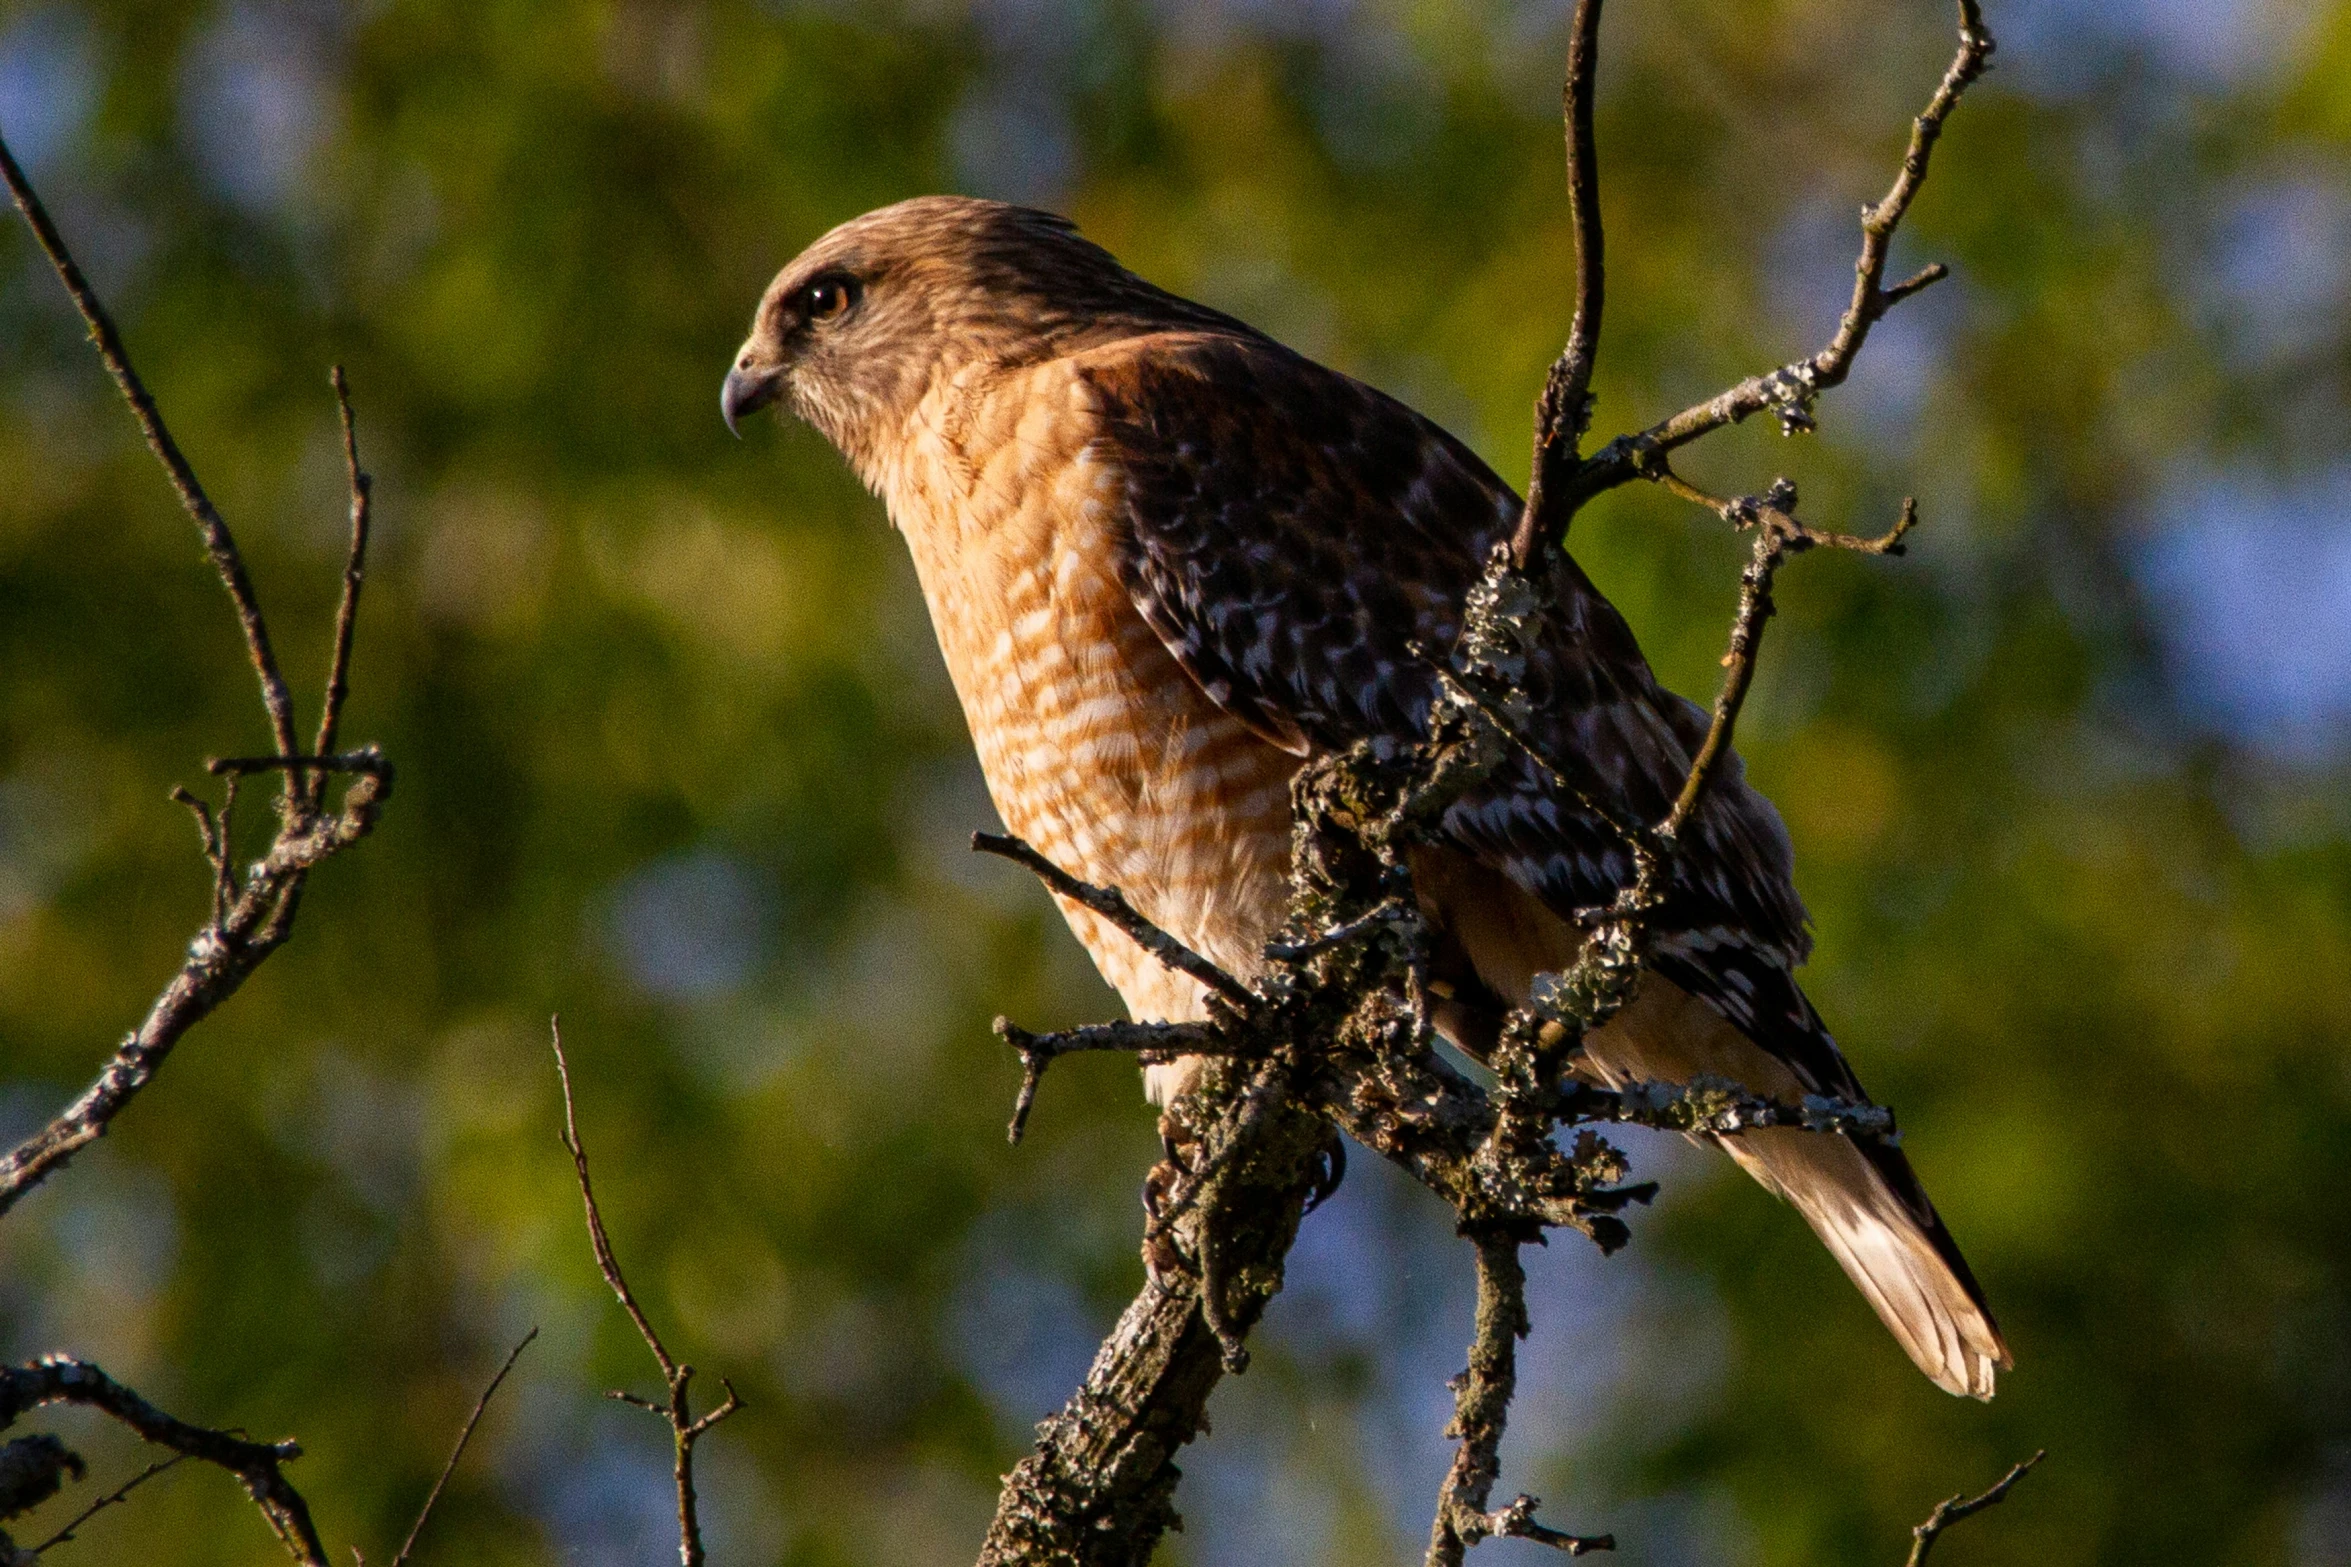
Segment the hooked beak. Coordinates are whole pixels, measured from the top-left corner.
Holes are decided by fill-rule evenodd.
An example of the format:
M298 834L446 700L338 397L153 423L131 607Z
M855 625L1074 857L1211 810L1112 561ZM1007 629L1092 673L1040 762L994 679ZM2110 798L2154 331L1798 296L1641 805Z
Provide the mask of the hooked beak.
M721 412L730 433L740 438L738 419L771 404L780 394L782 377L780 371L751 369L739 363L726 375L721 394Z

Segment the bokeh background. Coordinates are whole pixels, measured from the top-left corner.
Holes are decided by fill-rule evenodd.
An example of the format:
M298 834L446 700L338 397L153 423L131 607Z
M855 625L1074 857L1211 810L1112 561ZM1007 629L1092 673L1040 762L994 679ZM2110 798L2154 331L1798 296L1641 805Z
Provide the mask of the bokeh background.
M703 1449L714 1559L726 1565L969 1561L996 1485L1138 1281L1136 1188L1156 1146L1128 1064L1074 1060L1053 1073L1024 1148L1001 1135L1016 1075L987 1021L1077 1022L1113 1005L1029 878L961 847L992 818L899 541L820 441L766 421L728 441L717 384L769 274L831 223L907 194L952 189L1058 206L1136 267L1414 402L1521 476L1531 398L1563 332L1570 263L1556 125L1559 0L904 0L9 2L0 5L0 125L42 186L252 560L283 647L314 702L344 524L327 364L349 364L380 519L347 734L385 743L401 783L379 835L316 879L294 945L189 1042L108 1141L0 1224L0 1352L87 1354L189 1418L303 1439L298 1476L332 1541L387 1561L484 1376L527 1326L543 1327L424 1541L420 1562L648 1564L669 1558L664 1433L601 1389L650 1386L648 1363L593 1273L557 1132L546 1017L562 1010L615 1239L671 1343L750 1401ZM1626 1563L1891 1563L1928 1504L2045 1445L2048 1466L1938 1557L1963 1563L2351 1563L2351 5L2328 0L1989 0L1999 68L1953 124L1896 266L1947 258L1958 275L1887 322L1814 439L1741 429L1688 464L1723 492L1793 475L1817 519L1874 530L1915 490L1926 522L1906 560L1808 559L1791 571L1743 747L1790 822L1821 942L1809 981L1988 1283L2020 1359L1990 1407L1950 1400L1918 1378L1799 1222L1716 1160L1639 1142L1667 1195L1612 1261L1567 1236L1542 1256L1509 1475L1575 1528L1616 1530ZM15 222L0 225L0 1134L21 1136L76 1091L174 965L204 909L205 873L169 786L264 738L226 605L53 280ZM1940 0L1613 0L1600 113L1612 274L1598 425L1635 426L1822 341L1848 286L1855 208L1881 190L1951 40ZM1340 1199L1310 1221L1252 1371L1218 1393L1215 1435L1191 1452L1171 1565L1415 1562L1468 1326L1468 1259L1436 1203L1363 1158ZM1592 508L1572 544L1680 690L1710 690L1741 549L1711 519L1636 490ZM59 1560L220 1564L283 1559L230 1480L185 1465L93 1525ZM142 1461L112 1432L59 1415L97 1465L84 1497Z

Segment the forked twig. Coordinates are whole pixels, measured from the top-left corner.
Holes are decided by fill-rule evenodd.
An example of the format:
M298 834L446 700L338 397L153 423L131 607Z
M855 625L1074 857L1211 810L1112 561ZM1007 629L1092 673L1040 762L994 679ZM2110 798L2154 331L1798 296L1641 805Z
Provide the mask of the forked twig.
M1063 1055L1096 1051L1134 1052L1146 1066L1187 1055L1234 1054L1233 1046L1201 1023L1144 1023L1117 1021L1043 1034L1031 1033L999 1015L993 1030L1019 1053L1024 1073L1008 1128L1008 1141L1016 1145L1021 1141L1042 1077L1049 1066Z
M1453 1381L1456 1413L1447 1433L1461 1444L1440 1490L1425 1567L1461 1567L1468 1549L1490 1536L1523 1539L1576 1556L1615 1548L1613 1535L1576 1536L1543 1525L1534 1519L1537 1499L1522 1494L1506 1507L1488 1512L1487 1503L1500 1472L1499 1450L1516 1386L1515 1344L1529 1332L1523 1267L1518 1256L1522 1237L1499 1228L1483 1227L1469 1234L1476 1248L1478 1285L1474 1335L1467 1369Z
M1945 1530L1967 1518L2003 1502L2012 1488L2028 1473L2047 1457L2047 1449L2042 1449L2015 1465L1993 1486L1971 1499L1958 1494L1938 1504L1927 1519L1913 1529L1914 1542L1905 1567L1923 1567L1935 1542Z
M1726 501L1705 494L1661 468L1659 480L1680 496L1709 507L1735 526L1753 529L1755 537L1748 565L1742 571L1740 597L1723 662L1725 675L1714 704L1709 727L1668 817L1655 828L1658 838L1673 843L1693 816L1730 748L1737 722L1757 668L1764 627L1777 608L1771 593L1777 572L1788 557L1819 546L1879 555L1898 555L1917 520L1916 498L1905 498L1899 519L1884 535L1868 538L1811 529L1792 516L1793 488L1780 481L1773 501L1742 497Z
M1885 197L1862 211L1862 238L1851 299L1829 343L1813 355L1749 379L1636 434L1620 436L1583 463L1576 472L1566 504L1568 514L1594 496L1636 478L1653 454L1664 454L1764 410L1777 410L1789 431L1811 428L1813 404L1822 392L1842 384L1872 327L1896 304L1945 277L1948 269L1937 263L1888 288L1883 280L1892 240L1923 183L1944 124L1971 85L1986 72L1996 45L1983 20L1979 0L1958 0L1959 46L1925 109L1915 118L1900 170Z
M674 1473L681 1567L700 1567L706 1557L698 1521L698 1500L693 1471L693 1445L714 1426L744 1406L729 1380L720 1378L727 1397L718 1407L697 1418L690 1411L690 1385L695 1368L674 1360L637 1301L615 1256L593 1190L588 1158L578 1134L572 1090L557 1017L551 1020L551 1034L564 1108L563 1145L571 1156L593 1249L600 1272L657 1362L668 1392L661 1404L616 1390L606 1396L656 1414L670 1425L674 1446Z
M195 816L212 879L209 919L190 944L188 957L134 1032L122 1041L92 1084L43 1128L0 1157L0 1215L107 1130L114 1117L147 1085L186 1031L216 1010L289 935L309 871L371 832L392 785L392 767L373 746L331 755L334 725L346 693L352 629L367 540L367 476L360 470L347 386L339 368L333 375L352 487L352 535L319 746L311 756L299 753L290 700L249 575L232 534L198 480L130 360L114 323L4 140L0 140L0 175L88 328L90 336L199 533L234 607L261 690L274 748L271 758L233 758L210 768L226 782L218 811L182 788L171 795ZM236 865L234 807L241 777L273 769L285 772L277 833L262 858L240 876ZM323 809L326 771L358 774L333 813Z

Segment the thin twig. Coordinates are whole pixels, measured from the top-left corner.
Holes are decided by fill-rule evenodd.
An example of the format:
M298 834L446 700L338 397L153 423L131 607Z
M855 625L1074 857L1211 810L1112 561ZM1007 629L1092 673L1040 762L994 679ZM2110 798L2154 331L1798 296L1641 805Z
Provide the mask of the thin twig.
M1362 914L1304 940L1293 942L1273 941L1264 946L1265 955L1273 961L1295 963L1356 942L1397 920L1411 917L1412 912L1401 899L1390 897Z
M1539 541L1560 538L1572 517L1573 501L1566 493L1591 416L1590 386L1597 356L1605 291L1605 263L1596 142L1593 119L1601 0L1577 0L1561 94L1567 171L1576 255L1576 299L1567 344L1549 372L1536 410L1536 434L1527 499L1511 547L1512 563L1523 572L1533 562Z
M693 1471L693 1447L702 1435L744 1406L728 1378L720 1378L727 1397L719 1406L697 1419L690 1410L690 1385L695 1369L673 1359L634 1296L611 1246L593 1191L588 1159L578 1133L568 1068L557 1019L551 1019L551 1034L564 1108L563 1145L572 1157L592 1245L600 1273L636 1327L659 1366L667 1388L667 1401L659 1404L616 1390L606 1396L647 1410L663 1418L673 1431L674 1473L681 1567L700 1567L706 1557L698 1520L698 1500Z
M1971 1516L2001 1503L2015 1485L2048 1455L2044 1449L2011 1467L2001 1480L1984 1492L1971 1499L1956 1495L1938 1504L1927 1519L1913 1529L1914 1542L1905 1567L1923 1567L1935 1542L1946 1529Z
M675 1378L678 1368L633 1294L614 1253L593 1190L588 1158L577 1132L573 1094L560 1032L560 1018L551 1019L552 1047L558 1070L564 1110L563 1145L571 1156L585 1212L588 1231L599 1270L655 1358L666 1381Z
M148 1442L223 1468L237 1477L296 1562L305 1567L327 1567L327 1558L302 1497L284 1478L280 1465L302 1456L297 1442L257 1443L227 1432L187 1424L155 1407L134 1390L114 1380L94 1364L55 1355L24 1366L0 1367L0 1429L4 1429L28 1410L62 1401L96 1408L114 1417Z
M1751 527L1756 534L1749 561L1741 576L1741 593L1723 662L1726 672L1714 704L1709 727L1669 816L1655 829L1659 838L1672 844L1695 813L1731 746L1738 718L1755 674L1765 625L1776 610L1771 590L1777 571L1789 555L1816 547L1842 548L1879 555L1900 554L1904 537L1916 526L1916 499L1906 497L1900 518L1885 535L1868 539L1813 530L1797 522L1790 512L1792 488L1779 491L1789 499L1774 504L1748 497L1725 501L1710 497L1662 469L1660 479L1685 497L1710 507L1736 526Z
M993 1030L1019 1053L1024 1073L1008 1128L1008 1141L1016 1145L1021 1141L1042 1077L1049 1066L1063 1055L1094 1051L1124 1051L1136 1053L1146 1065L1158 1064L1178 1056L1233 1053L1204 1023L1143 1023L1119 1021L1042 1034L1031 1033L999 1015Z
M191 1455L184 1453L176 1453L169 1458L153 1463L115 1490L94 1501L47 1539L31 1548L30 1555L37 1557L55 1546L70 1542L77 1537L77 1531L106 1507L122 1503L130 1493L149 1480L185 1461Z
M319 726L313 752L323 756L334 751L342 708L348 696L348 675L370 532L372 478L361 468L356 441L355 419L343 366L335 365L330 373L340 418L349 493L350 536ZM308 801L311 809L319 808L326 782L323 774L310 778Z
M1051 890L1111 922L1164 965L1191 976L1236 1006L1247 1007L1256 999L1246 986L1136 911L1120 889L1100 887L1072 876L1018 837L977 832L972 837L972 849L1020 863L1044 881Z
M204 856L213 871L212 925L216 930L225 922L236 894L236 879L224 828L228 815L226 809L218 818L208 803L176 784L168 797L190 810L199 829ZM226 788L225 806L233 806L237 780L232 775Z
M110 315L79 267L32 186L1 138L0 171L16 204L85 321L92 340L201 535L206 553L231 597L261 689L277 751L290 755L296 750L291 703L249 575L229 527L213 505L169 431L150 393L135 371Z
M1793 1105L1755 1093L1726 1078L1700 1072L1684 1084L1645 1080L1609 1090L1578 1084L1568 1090L1560 1106L1562 1118L1580 1124L1633 1124L1692 1134L1729 1136L1764 1128L1791 1128L1863 1138L1892 1139L1898 1137L1894 1113L1885 1106L1822 1095L1806 1095Z
M447 1461L428 1494L407 1536L393 1560L391 1567L405 1567L413 1549L491 1400L523 1352L536 1338L541 1330L535 1325L514 1347L479 1396L463 1426Z

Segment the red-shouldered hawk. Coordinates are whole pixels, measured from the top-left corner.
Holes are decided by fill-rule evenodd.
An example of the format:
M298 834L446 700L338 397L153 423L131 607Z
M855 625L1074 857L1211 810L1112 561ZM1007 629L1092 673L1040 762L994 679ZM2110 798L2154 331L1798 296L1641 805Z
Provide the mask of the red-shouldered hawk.
M779 399L830 439L886 506L907 542L994 801L1007 827L1081 879L1122 889L1143 914L1236 974L1251 975L1286 912L1290 781L1302 759L1367 737L1420 738L1435 678L1411 647L1450 647L1465 591L1520 514L1520 499L1461 443L1395 400L1294 353L1243 323L1145 284L1058 216L977 200L923 197L856 218L811 245L768 288L722 394L727 421ZM1784 826L1732 760L1689 830L1635 1002L1587 1041L1586 1069L1609 1084L1718 1074L1785 1101L1807 1093L1863 1098L1859 1084L1791 974L1810 947ZM1607 901L1632 870L1615 834L1521 758L1453 806L1412 869L1440 944L1441 1028L1474 1055L1539 972L1567 967L1583 937L1563 916ZM2009 1355L1970 1271L1898 1147L1791 1129L1747 1132L1722 1144L1746 1170L1801 1211L1923 1371L1946 1390L1988 1398ZM1627 816L1663 818L1706 726L1700 709L1660 688L1624 621L1563 553L1553 552L1558 608L1526 675L1536 742ZM1205 998L1098 917L1064 902L1071 927L1137 1019L1198 1019ZM1150 1070L1154 1100L1181 1089L1182 1065Z

